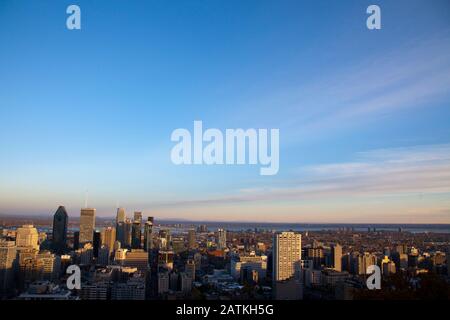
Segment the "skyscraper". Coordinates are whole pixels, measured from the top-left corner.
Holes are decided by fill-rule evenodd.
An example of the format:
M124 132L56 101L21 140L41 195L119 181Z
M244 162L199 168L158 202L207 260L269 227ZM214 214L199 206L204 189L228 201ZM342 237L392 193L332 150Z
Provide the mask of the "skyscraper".
M16 245L19 250L22 249L30 249L39 250L39 235L37 229L32 225L22 225L24 226L18 228L17 230L16 237Z
M144 250L147 251L151 250L153 247L152 231L153 227L153 217L148 217L148 219L146 223L145 222L144 233Z
M101 237L101 241L104 246L108 248L110 255L113 250L116 239L116 229L112 227L107 227L102 230Z
M226 247L226 230L224 229L219 228L217 232L217 245L218 249L225 249Z
M121 222L125 222L126 218L126 213L124 208L119 208L117 209L116 220L116 224L120 223Z
M116 240L120 242L122 246L123 245L125 244L125 224L126 216L125 209L123 208L119 208L117 209L116 220Z
M301 265L301 234L294 232L279 232L274 234L273 243L273 256L272 260L273 266L273 294L275 299L280 300L294 300L301 299L303 295L302 290L302 286L300 281Z
M273 245L273 281L281 281L290 279L294 277L300 266L301 256L301 234L294 232L279 232L274 234Z
M5 295L12 291L14 282L14 262L16 259L16 244L12 241L0 240L0 295Z
M79 241L80 245L81 245L87 242L91 242L93 241L93 237L95 225L95 217L96 209L90 208L83 208L85 209L81 209L80 220L80 230Z
M331 246L331 261L333 269L340 272L342 271L342 247L338 244L336 244Z
M68 219L68 215L64 206L60 206L57 210L54 215L53 222L53 231L52 238L53 236L52 245L54 250L58 253L63 253L66 248L67 237Z
M93 235L93 251L94 249L93 256L96 258L98 258L99 249L100 249L102 244L101 243L101 235L100 231L96 230Z
M139 220L135 220L132 225L132 240L131 238L132 243L132 245L131 243L133 249L140 249L141 247L141 223Z
M134 217L133 222L137 222L142 223L142 212L136 211L134 213Z
M130 219L126 219L124 223L124 235L122 247L129 248L131 247L132 241L132 222Z
M196 245L196 234L194 229L190 229L188 232L188 249L190 250L195 249Z

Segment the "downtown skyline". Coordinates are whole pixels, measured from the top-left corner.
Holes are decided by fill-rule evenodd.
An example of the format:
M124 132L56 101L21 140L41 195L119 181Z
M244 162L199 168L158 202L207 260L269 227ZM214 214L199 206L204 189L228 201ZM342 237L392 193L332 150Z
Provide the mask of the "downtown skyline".
M82 29L76 32L65 29L65 9L69 2L42 1L38 3L5 1L0 4L0 116L0 215L51 215L59 205L65 206L70 217L78 217L89 192L88 206L96 209L96 217L113 217L118 206L160 218L194 221L238 221L312 223L450 223L450 24L449 1L417 1L377 1L382 11L382 30L368 31L365 25L367 1L356 1L303 3L295 1L172 2L170 7L161 2L110 3L77 1L82 11ZM190 128L199 119L208 128L276 128L280 130L280 171L274 176L260 176L258 166L176 166L170 161L171 132L178 128Z

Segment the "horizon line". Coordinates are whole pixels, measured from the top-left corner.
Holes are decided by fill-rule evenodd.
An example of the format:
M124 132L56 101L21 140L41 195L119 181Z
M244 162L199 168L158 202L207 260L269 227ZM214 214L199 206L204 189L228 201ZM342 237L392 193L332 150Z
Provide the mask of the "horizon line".
M413 223L391 222L323 222L289 222L277 221L261 222L253 220L245 220L241 221L237 220L193 220L178 218L165 218L161 219L155 219L156 221L169 222L194 223L200 224L209 223L233 223L240 224L238 223L248 224L255 223L267 225L270 224L293 224L297 225L301 224L308 225L406 225L410 226L419 225L429 225L450 226L450 223ZM51 214L43 214L29 215L23 214L19 215L9 214L0 213L0 218L4 217L13 218L51 218L54 216ZM107 220L111 219L112 220L117 219L113 216L96 216L96 218ZM79 219L79 216L73 216L67 215L73 218Z

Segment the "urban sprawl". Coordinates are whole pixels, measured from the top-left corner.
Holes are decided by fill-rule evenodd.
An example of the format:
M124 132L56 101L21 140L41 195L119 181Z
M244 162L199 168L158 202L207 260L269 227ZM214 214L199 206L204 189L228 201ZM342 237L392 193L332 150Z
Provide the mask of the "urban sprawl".
M96 225L96 208L82 208L77 226L71 224L65 207L60 206L47 224L34 224L18 219L0 224L0 299L39 300L138 300L153 299L186 300L197 299L220 300L286 299L290 300L412 299L449 299L449 271L450 233L436 232L413 232L402 230L379 230L370 227L365 230L357 230L351 227L298 232L289 230L277 231L259 228L236 230L221 228L210 230L206 224L180 223L160 224L151 216L144 218L142 212L134 212L132 217L128 217L124 208L118 208L115 219L104 220L101 226ZM373 264L381 269L381 290L369 290L366 284L368 268ZM77 265L81 271L81 288L71 290L66 286L70 274L65 271L72 265Z

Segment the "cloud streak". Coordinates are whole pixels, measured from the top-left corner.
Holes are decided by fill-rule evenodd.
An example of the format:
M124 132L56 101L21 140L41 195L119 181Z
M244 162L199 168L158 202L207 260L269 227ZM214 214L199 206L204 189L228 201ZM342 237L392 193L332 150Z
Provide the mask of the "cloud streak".
M381 149L358 153L355 157L355 161L338 163L330 163L304 167L297 170L288 186L275 188L271 187L263 188L245 189L233 194L215 198L182 200L150 204L152 208L201 207L210 207L248 203L276 204L282 202L302 204L311 201L320 208L321 203L328 206L336 200L341 204L347 200L351 203L360 200L387 198L390 201L404 197L443 196L449 204L450 190L450 144L419 146L404 148ZM437 208L430 202L430 211L445 217L450 221L450 211L447 206ZM412 203L406 205L407 211L396 213L400 216L409 212L423 212L427 210L415 208Z
M419 107L429 107L435 102L442 101L449 96L450 75L450 31L444 31L426 39L413 39L408 43L404 43L388 52L374 54L346 66L339 66L332 70L316 70L320 77L309 78L307 82L295 85L267 95L256 101L247 102L245 106L254 105L250 110L246 121L282 128L284 142L294 143L342 128L354 127L355 123L364 123L380 116ZM240 118L244 118L241 111Z

